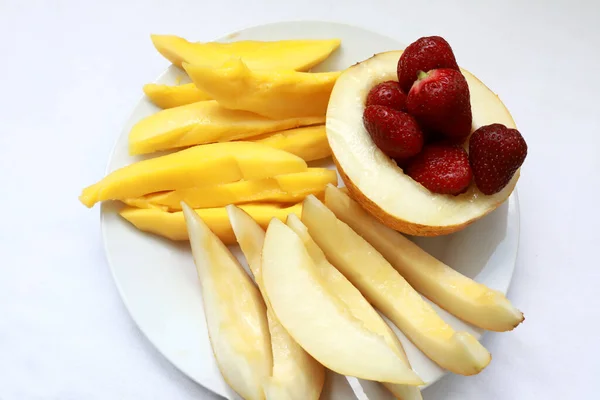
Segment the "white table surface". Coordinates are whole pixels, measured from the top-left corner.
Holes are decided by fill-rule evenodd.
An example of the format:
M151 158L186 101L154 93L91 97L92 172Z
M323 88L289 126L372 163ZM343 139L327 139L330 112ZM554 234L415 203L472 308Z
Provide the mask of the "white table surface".
M144 84L153 80L168 64L152 49L149 33L172 33L199 40L208 40L251 25L290 19L320 19L356 24L408 42L425 35L440 34L450 40L459 61L499 93L512 112L529 145L529 154L518 186L521 203L521 245L510 298L526 315L527 321L512 333L486 335L483 341L493 354L493 363L476 377L449 376L424 392L425 400L564 399L599 399L597 386L600 369L600 266L598 260L600 114L598 96L600 89L600 4L594 1L461 1L389 0L217 1L30 1L4 0L0 2L0 204L2 212L0 242L0 400L43 399L213 399L204 389L181 374L152 347L130 319L117 293L103 254L99 225L99 207L87 211L77 200L80 190L103 175L109 153Z

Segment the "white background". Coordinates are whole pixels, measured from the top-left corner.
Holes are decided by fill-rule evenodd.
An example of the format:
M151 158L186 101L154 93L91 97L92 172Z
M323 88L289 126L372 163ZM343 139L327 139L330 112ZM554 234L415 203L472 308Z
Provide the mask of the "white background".
M425 400L564 399L591 399L600 397L596 388L600 371L600 266L598 262L600 139L600 3L593 1L386 1L382 0L226 1L0 1L0 312L0 400L41 399L211 399L207 392L176 370L151 346L130 319L118 295L103 255L99 226L99 207L89 211L76 200L82 188L102 177L109 152L140 93L142 85L153 80L168 64L155 52L149 39L149 33L173 33L195 40L209 40L248 26L290 19L330 20L362 26L407 43L422 35L441 34L452 44L460 64L468 68L499 94L510 109L530 148L518 187L521 201L521 245L510 298L527 315L525 323L509 334L488 334L483 342L493 355L493 363L476 377L450 376L424 392Z

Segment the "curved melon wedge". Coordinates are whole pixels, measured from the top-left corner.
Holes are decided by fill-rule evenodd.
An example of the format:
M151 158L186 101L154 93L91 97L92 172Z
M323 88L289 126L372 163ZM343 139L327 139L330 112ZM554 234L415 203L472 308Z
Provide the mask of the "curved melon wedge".
M441 367L462 375L472 375L478 373L490 363L491 357L489 353L473 336L466 332L457 332L440 317L434 310L372 246L343 222L336 218L335 214L313 196L308 196L303 205L302 220L308 228L310 234L325 253L327 257L361 292L368 300L386 316L424 353Z
M435 258L398 232L386 227L370 215L345 193L330 184L326 189L325 204L339 219L347 224L367 241L387 259L390 263L408 282L414 288L439 306L461 319L483 329L501 332L511 330L524 320L523 314L511 304L503 294L473 280L461 274Z
M211 42L190 42L180 37L172 35L151 35L152 42L157 50L166 58L175 65L181 67L183 62L217 68L233 57L243 58L250 68L262 70L287 69L302 71L306 71L324 60L341 45L340 39L306 40L254 41L237 41L229 43Z
M267 307L267 318L271 340L271 344L273 359L273 366L271 375L263 384L267 400L318 400L322 390L325 377L325 368L301 348L287 332L277 319L267 298L262 281L262 266L261 255L266 231L248 214L241 209L233 205L226 206L231 224L237 240L244 255Z
M367 329L382 336L391 349L405 362L409 369L410 364L400 341L380 315L363 296L327 259L325 255L310 235L307 228L295 214L290 214L287 219L287 224L301 239L325 283L349 309L354 317L361 321ZM403 385L383 382L383 384L398 398L402 400L415 400L422 399L420 389L413 385Z
M341 374L359 377L365 379L417 385L423 383L399 355L392 349L383 336L366 328L363 322L353 315L353 310L327 285L300 237L291 229L280 221L273 219L268 227L262 254L263 282L269 301L278 319L295 341L299 344L320 363Z
M375 145L363 124L363 113L366 96L371 88L382 81L397 80L397 64L402 51L393 51L379 54L347 69L338 79L331 95L327 113L327 135L338 170L353 198L385 225L410 235L432 236L450 233L461 229L492 211L505 201L514 189L519 176L518 171L504 189L491 196L482 195L473 183L467 192L458 196L434 194L413 180ZM462 70L470 90L474 129L493 123L500 123L515 129L515 124L508 110L495 94L469 72Z
M183 208L193 256L202 290L203 305L211 344L218 367L224 379L239 395L248 400L264 400L262 384L269 373L272 365L272 360L265 305L258 290L237 260L192 209L184 204Z

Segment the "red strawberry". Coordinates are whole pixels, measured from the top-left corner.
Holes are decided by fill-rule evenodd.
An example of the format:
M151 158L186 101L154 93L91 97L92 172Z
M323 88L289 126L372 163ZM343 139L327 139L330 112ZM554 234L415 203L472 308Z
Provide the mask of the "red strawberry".
M469 156L476 184L480 191L487 195L492 195L502 190L510 181L515 173L525 160L527 153L527 144L518 130L509 128L498 123L481 127L472 134L469 144Z
M422 132L414 118L407 113L395 110L388 107L377 105L371 105L365 108L363 116L363 121L366 129L369 133L375 144L387 155L392 158L397 158L401 159L413 156L420 152L423 146L424 137Z
M428 71L441 68L447 68L459 70L459 68L452 50L447 41L441 37L437 36L423 37L414 42L407 47L402 54L399 60L397 68L398 79L402 89L407 93L416 80L419 71Z
M407 102L407 111L415 117L424 130L436 132L457 143L463 142L468 136L471 130L472 118L469 89L466 80L459 70L448 69L437 69L426 73L420 72L418 81L414 83L408 95Z
M435 193L456 195L464 192L468 187L472 179L472 172L468 155L464 149L459 145L447 145L438 144L425 147L422 152L413 159L405 170L405 173L429 190Z
M368 94L366 101L366 106L373 105L377 105L386 106L399 111L406 111L406 94L402 90L397 81L387 81L379 84L372 88Z

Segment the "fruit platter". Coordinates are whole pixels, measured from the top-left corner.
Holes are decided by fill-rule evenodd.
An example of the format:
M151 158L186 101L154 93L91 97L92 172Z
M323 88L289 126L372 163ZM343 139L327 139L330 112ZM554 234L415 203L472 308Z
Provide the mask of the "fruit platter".
M151 35L155 50L173 65L162 78L143 87L144 96L118 142L106 175L83 189L79 198L86 208L101 203L106 253L122 298L137 324L159 351L191 378L224 397L252 400L360 398L422 400L422 390L447 373L469 376L479 374L493 361L490 353L479 340L485 331L510 332L524 322L523 312L506 297L518 244L518 212L515 189L527 155L527 143L500 98L460 63L460 56L442 36L411 37L406 45L362 29L326 23L284 23L252 28L219 41L196 42L174 35Z

